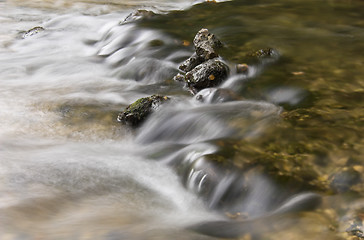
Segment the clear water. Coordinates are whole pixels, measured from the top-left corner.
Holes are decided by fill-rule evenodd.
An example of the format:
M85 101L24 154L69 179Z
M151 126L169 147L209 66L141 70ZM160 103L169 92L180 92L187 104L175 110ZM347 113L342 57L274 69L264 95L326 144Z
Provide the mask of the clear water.
M238 212L252 217L264 216L282 202L285 197L308 188L320 193L324 199L324 205L318 211L286 217L287 223L267 230L252 229L242 239L347 239L345 231L351 219L363 212L363 177L351 190L339 193L317 187L315 182L308 186L292 188L268 175L256 174L256 170L241 172L246 164L273 156L279 159L302 159L322 175L317 181L328 182L333 174L351 168L363 175L363 93L364 5L362 1L274 1L235 1L203 3L199 1L19 1L0 1L0 239L214 239L191 231L185 227L201 222L227 219ZM202 26L208 28L220 38L227 47L220 53L229 66L246 61L246 52L272 46L281 53L277 61L251 65L249 75L232 74L223 86L234 91L243 100L213 104L197 102L178 82L171 81L180 63L193 53L192 45L185 46ZM139 129L133 130L116 122L117 113L136 99L156 93L172 96L173 102L154 115ZM152 18L125 24L119 24L135 9L148 9L158 14ZM22 33L36 26L42 26L45 30L24 39ZM296 175L298 167L281 164L283 174ZM210 156L217 156L230 166L209 161ZM247 185L249 189L242 198L240 194ZM288 175L289 181L297 178Z

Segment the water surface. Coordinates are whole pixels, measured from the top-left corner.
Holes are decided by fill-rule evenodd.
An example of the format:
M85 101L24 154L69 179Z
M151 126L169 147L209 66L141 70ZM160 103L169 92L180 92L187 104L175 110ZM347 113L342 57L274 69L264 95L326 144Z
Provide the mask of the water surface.
M364 5L362 1L309 1L287 0L278 2L266 0L257 1L239 0L223 2L181 1L12 1L0 1L0 119L0 239L214 239L188 230L189 225L206 221L263 217L276 208L289 196L305 191L313 191L323 195L324 203L318 210L286 217L282 223L265 231L250 229L242 239L348 239L346 230L354 219L363 215L363 93ZM198 102L180 83L172 80L181 62L193 53L192 38L200 28L208 28L225 44L220 56L233 68L236 63L249 63L249 74L236 74L233 69L229 78L221 87L234 91L239 100L221 103ZM116 122L117 113L137 99L156 93L167 95L173 98L172 102L153 115L143 126L135 130ZM279 51L279 58L251 62L245 55L250 52L267 46ZM123 20L136 9L146 9L156 13L151 17L129 22ZM23 32L40 25L45 30L24 39Z

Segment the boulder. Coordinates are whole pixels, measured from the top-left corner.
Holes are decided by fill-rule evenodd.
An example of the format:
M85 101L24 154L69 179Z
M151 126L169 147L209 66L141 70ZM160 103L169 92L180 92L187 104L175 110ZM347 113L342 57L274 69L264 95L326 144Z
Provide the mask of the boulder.
M228 66L218 59L211 59L199 65L187 73L185 77L185 80L189 88L196 90L200 90L204 88L214 87L218 85L227 78L229 70Z
M209 33L208 29L201 29L196 35L193 41L195 48L195 49L197 56L201 57L205 60L213 59L214 58L218 57L218 55L217 50L223 46L221 42L216 38L214 34L210 33Z
M159 108L161 104L169 100L170 100L170 98L165 96L157 95L151 95L153 96L138 99L137 101L129 105L123 112L119 113L117 120L119 122L136 127L140 125L151 113Z

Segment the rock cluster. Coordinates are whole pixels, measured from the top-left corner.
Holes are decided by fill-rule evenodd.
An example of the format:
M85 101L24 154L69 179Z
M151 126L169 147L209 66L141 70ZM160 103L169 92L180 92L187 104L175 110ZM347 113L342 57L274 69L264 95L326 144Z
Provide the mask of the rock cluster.
M183 62L179 67L180 72L174 78L174 80L184 82L188 88L195 96L196 101L208 103L216 103L241 99L233 93L233 91L216 87L222 83L229 76L229 67L223 62L219 56L218 51L223 45L217 37L206 29L201 29L196 35L193 40L195 51L192 56ZM152 96L140 99L130 105L122 112L118 116L117 121L136 127L139 126L145 119L163 103L170 99L168 97L159 95L152 95ZM274 49L266 48L248 54L246 58L252 58L257 60L275 57L277 53ZM137 11L127 17L124 23L128 22L128 20L135 20L140 17L151 17L154 13L147 11ZM246 74L250 67L246 64L238 64L236 67L236 72Z
M218 51L223 45L215 36L215 35L209 32L208 29L201 29L196 35L193 41L195 49L195 53L189 58L180 65L179 68L184 74L179 73L174 79L178 81L184 81L187 85L190 90L195 94L200 90L205 88L214 87L218 85L227 78L229 72L229 68L224 62L219 59Z
M183 74L179 73L173 78L176 80L185 82L191 91L195 94L202 89L214 87L218 85L227 78L229 71L228 66L220 60L217 50L222 47L222 43L212 34L206 29L201 29L196 35L193 41L195 48L195 53L181 64L178 68L185 73ZM135 127L139 126L145 119L163 103L169 100L169 97L158 95L152 95L152 96L139 99L135 102L129 105L124 111L120 112L117 118L117 121ZM221 99L210 100L220 102L225 98L221 97ZM199 101L204 101L201 94Z

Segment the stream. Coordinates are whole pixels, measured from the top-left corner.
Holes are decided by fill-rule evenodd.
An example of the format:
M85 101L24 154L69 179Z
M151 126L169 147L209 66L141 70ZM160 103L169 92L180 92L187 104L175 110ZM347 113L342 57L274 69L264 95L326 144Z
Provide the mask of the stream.
M0 240L165 240L203 240L228 238L248 240L309 239L364 239L364 57L364 2L360 0L284 0L280 1L262 0L201 1L185 0L122 1L112 0L0 0ZM207 28L225 45L219 54L230 69L229 77L217 88L203 89L194 97L181 82L173 80L181 63L194 53L193 38L201 28ZM136 129L117 122L117 115L136 100L158 93L172 98ZM255 51L273 47L277 52L276 57L251 60L246 56ZM236 64L248 64L248 71L240 74L235 68ZM26 32L39 26L40 31ZM225 97L227 91L233 98Z

